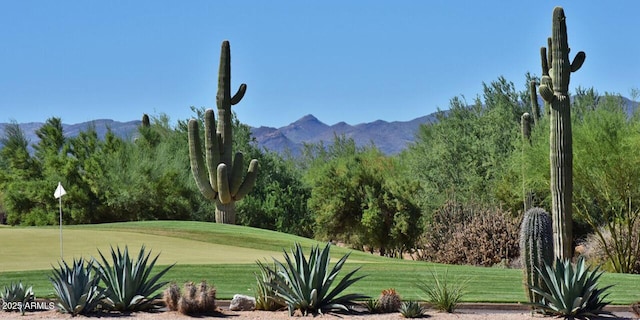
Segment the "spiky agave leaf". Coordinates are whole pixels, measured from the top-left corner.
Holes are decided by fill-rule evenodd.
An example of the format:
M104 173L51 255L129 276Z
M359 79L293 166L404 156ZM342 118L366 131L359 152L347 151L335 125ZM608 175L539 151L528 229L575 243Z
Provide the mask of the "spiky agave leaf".
M130 257L127 245L122 252L118 246L116 250L111 246L111 255L113 263L112 266L102 253L98 251L103 262L96 266L97 272L106 286L105 294L108 307L113 310L122 311L143 311L159 307L154 303L154 299L158 298L159 294L154 295L155 292L167 284L169 282L159 282L160 279L173 265L168 266L152 277L150 277L151 272L159 256L159 253L149 264L149 258L152 252L145 253L145 246L142 245L137 258L134 262Z
M541 295L543 298L542 302L532 304L548 313L560 316L570 317L585 318L601 316L611 316L613 315L609 312L602 309L609 303L604 301L608 294L604 294L606 290L613 286L610 285L602 288L598 288L598 282L603 272L599 271L599 266L592 271L586 265L583 257L579 257L574 270L570 260L562 261L556 258L555 267L546 264L543 270L537 269L548 289L531 286L531 290Z
M321 252L319 246L312 247L308 261L299 243L295 243L295 251L288 253L284 251L285 264L275 259L275 269L265 266L266 270L273 275L274 282L264 284L271 287L286 303L291 315L298 309L305 315L310 312L314 314L341 310L348 311L347 305L351 304L354 300L369 297L359 294L349 294L338 296L351 285L364 277L353 277L359 268L348 273L331 289L334 282L349 255L348 253L340 259L333 268L330 268L330 244L326 245Z
M53 272L53 276L49 277L54 288L54 292L57 298L57 306L58 310L64 313L69 313L73 315L84 314L95 312L104 297L104 290L99 288L98 284L100 280L99 276L93 273L93 260L86 263L84 259L79 259L74 259L71 268L66 262L58 263L60 269L54 268Z
M17 302L19 307L18 312L19 310L23 316L25 313L25 308L26 304L30 302L35 300L35 295L34 295L32 287L25 288L25 287L20 280L17 284L12 282L9 286L5 286L3 291L0 294L0 299L5 303L13 302Z

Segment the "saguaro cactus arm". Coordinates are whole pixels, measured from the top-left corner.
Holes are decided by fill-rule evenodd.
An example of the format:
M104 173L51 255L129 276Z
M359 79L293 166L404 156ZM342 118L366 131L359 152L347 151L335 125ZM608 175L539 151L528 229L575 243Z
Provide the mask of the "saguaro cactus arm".
M255 184L257 178L258 168L259 170L258 160L254 159L250 162L249 168L245 177L244 181L243 181L234 197L236 201L241 199L248 194Z
M544 100L549 103L556 99L568 99L568 93L570 77L570 73L579 70L586 58L586 54L582 51L578 52L571 63L569 56L570 49L568 45L568 41L566 25L566 18L562 7L556 7L553 12L552 23L552 37L548 38L548 50L543 47L541 51L542 72L543 74L539 91Z
M189 141L190 163L193 175L197 186L201 193L209 200L215 200L217 196L217 192L214 191L210 182L205 165L204 165L202 153L201 142L199 136L199 128L198 121L192 118L188 123L188 135Z

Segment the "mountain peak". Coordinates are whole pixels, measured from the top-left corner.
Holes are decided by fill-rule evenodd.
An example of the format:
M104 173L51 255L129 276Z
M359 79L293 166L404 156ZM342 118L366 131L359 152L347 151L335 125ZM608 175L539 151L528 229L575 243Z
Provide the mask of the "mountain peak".
M294 123L307 122L314 122L323 123L313 115L312 114L308 114L306 115L294 122Z

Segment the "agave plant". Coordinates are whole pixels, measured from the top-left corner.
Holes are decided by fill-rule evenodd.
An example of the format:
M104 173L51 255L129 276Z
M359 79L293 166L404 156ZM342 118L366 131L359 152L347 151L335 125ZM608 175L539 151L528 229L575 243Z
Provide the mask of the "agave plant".
M9 286L5 286L3 291L0 294L0 300L2 300L4 306L8 304L18 306L17 310L23 315L25 314L25 308L27 304L35 300L35 296L31 286L25 289L25 287L20 280L16 285L12 282ZM12 310L10 309L4 309L7 310Z
M534 303L533 306L539 308L546 313L564 317L585 318L604 316L611 316L612 313L602 310L609 302L602 301L609 295L603 293L612 286L601 288L597 287L599 279L603 273L597 267L592 271L585 265L583 257L579 257L574 270L570 260L562 261L556 258L555 267L546 264L543 270L538 270L548 289L546 290L533 286L530 289L544 297L540 303Z
M102 263L98 264L95 268L105 286L106 305L109 309L117 311L144 311L160 307L154 300L161 294L153 294L169 282L159 282L160 279L173 265L168 266L152 277L151 272L159 256L158 254L149 264L149 259L151 252L145 254L145 246L143 245L140 250L137 260L133 261L129 255L128 246L122 252L119 247L115 250L111 246L111 253L113 264L112 266L100 251L98 251L102 259Z
M296 242L294 251L290 255L284 251L285 264L274 259L276 267L273 269L267 266L264 268L273 276L274 280L265 284L271 287L286 303L291 316L298 309L304 315L311 313L316 314L334 311L349 311L348 307L357 299L369 298L360 294L348 294L337 296L351 285L363 277L353 277L359 268L348 273L331 289L333 283L350 254L345 255L330 269L330 243L322 250L317 246L312 247L308 261L306 258L300 245Z
M424 308L416 301L404 301L400 306L399 311L401 315L405 318L420 318L424 316L425 312Z
M255 294L256 302L256 309L259 310L273 311L281 309L287 305L284 299L277 295L272 285L268 285L267 283L274 283L276 276L272 273L270 273L266 265L260 261L256 261L261 273L255 274L256 280ZM274 263L274 269L278 268Z
M93 273L93 260L87 263L81 258L73 261L71 268L66 262L59 263L59 269L54 268L53 275L50 279L53 285L55 295L57 299L57 307L60 312L68 313L74 316L80 314L86 314L95 312L104 297L104 290L97 287L100 279L97 275Z

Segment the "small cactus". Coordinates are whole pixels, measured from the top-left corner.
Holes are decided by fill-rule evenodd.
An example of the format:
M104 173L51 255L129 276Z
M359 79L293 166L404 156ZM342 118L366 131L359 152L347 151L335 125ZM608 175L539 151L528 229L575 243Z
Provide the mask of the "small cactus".
M520 254L523 266L523 270L525 290L528 299L530 303L540 303L543 297L535 293L531 290L532 287L545 288L546 286L539 273L536 269L543 270L545 265L551 265L553 261L553 239L551 218L546 211L538 207L534 207L525 212L522 223L520 233Z
M177 311L186 315L193 315L210 314L215 313L217 309L215 304L216 290L213 286L208 286L206 282L204 280L197 286L192 282L185 283L184 288L184 292L181 294L177 285L173 284L165 290L163 298L167 307L171 311Z
M402 302L401 298L398 294L395 289L391 288L382 291L380 296L378 299L378 310L382 313L386 313L397 312L400 307Z
M166 306L169 311L177 311L178 309L178 301L180 298L180 290L176 283L171 283L163 293L163 300Z

